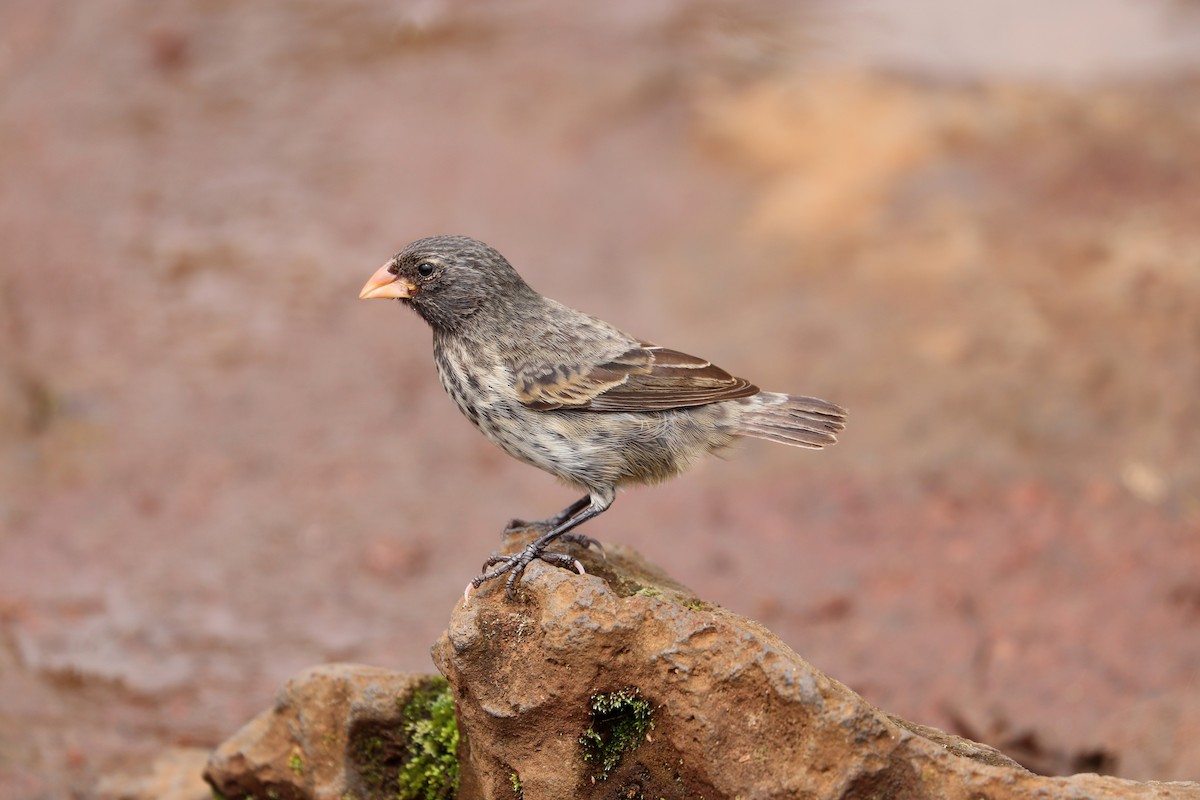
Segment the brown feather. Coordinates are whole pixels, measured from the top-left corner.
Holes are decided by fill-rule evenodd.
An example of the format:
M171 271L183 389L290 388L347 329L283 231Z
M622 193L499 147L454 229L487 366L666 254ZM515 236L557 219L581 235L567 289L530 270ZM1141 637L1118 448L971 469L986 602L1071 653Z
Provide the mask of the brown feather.
M589 368L574 369L561 365L520 365L514 369L515 387L522 403L531 409L545 411L565 408L593 411L654 411L688 407L752 396L760 390L745 380L734 376L705 360L685 353L644 342L614 358Z

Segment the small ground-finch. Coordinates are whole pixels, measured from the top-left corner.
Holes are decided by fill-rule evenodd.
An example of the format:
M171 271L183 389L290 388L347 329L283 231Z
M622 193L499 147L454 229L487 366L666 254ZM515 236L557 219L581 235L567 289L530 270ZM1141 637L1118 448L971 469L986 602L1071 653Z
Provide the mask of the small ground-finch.
M513 520L508 529L534 529L541 535L516 555L491 557L472 586L508 573L507 592L511 598L525 568L537 558L568 569L578 564L573 558L545 548L560 536L587 545L595 541L570 531L610 507L618 486L628 483L656 483L680 473L701 456L724 448L743 435L816 450L834 443L846 420L843 408L816 398L762 391L705 360L634 338L601 320L548 299L530 288L500 253L479 241L459 236L438 236L413 242L391 258L365 283L360 298L393 298L413 308L432 327L435 362L443 386L460 410L485 436L509 454L587 491L586 495L549 519L530 523Z

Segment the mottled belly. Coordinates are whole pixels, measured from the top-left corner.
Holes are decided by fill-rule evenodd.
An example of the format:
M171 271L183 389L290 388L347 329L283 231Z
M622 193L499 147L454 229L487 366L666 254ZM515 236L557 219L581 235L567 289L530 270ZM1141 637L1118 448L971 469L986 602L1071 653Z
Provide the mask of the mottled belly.
M534 411L519 402L507 371L482 363L471 363L470 354L458 353L452 361L442 352L435 352L439 375L445 390L463 414L483 435L514 458L544 470L567 482L585 487L658 482L681 472L694 457L710 450L703 432L693 424L686 414L674 411L629 413L564 410Z

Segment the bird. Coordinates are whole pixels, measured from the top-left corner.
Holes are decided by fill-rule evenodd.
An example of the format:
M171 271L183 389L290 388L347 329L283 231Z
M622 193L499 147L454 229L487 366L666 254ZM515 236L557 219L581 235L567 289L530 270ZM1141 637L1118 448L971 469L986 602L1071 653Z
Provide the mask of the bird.
M415 311L431 327L434 359L441 384L461 412L487 438L506 453L586 492L581 498L548 519L534 521L512 520L504 532L533 531L539 535L517 553L489 557L464 594L506 574L506 597L513 599L527 567L536 560L583 573L583 566L571 556L546 549L557 540L600 547L597 541L574 530L612 506L618 487L634 484L656 484L682 473L703 456L724 450L739 438L750 437L817 450L834 444L845 426L846 412L841 406L813 397L765 391L703 359L632 336L604 321L537 293L497 249L468 236L438 235L413 241L387 260L363 286L359 299L394 299Z

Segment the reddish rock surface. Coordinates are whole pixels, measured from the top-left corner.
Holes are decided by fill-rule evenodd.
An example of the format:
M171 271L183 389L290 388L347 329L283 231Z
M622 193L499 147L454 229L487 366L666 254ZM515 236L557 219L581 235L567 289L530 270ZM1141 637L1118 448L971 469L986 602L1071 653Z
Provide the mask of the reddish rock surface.
M203 780L203 773L212 752L202 748L171 748L158 755L147 768L130 774L112 774L101 779L96 786L97 800L212 800L211 787Z
M290 681L281 690L273 706L259 714L213 753L204 771L205 778L225 797L301 798L320 800L382 796L381 786L364 785L364 738L379 733L403 742L403 709L417 691L429 683L429 676L406 674L363 665L336 664L311 668ZM383 760L381 753L369 754Z
M604 559L580 552L593 571L584 577L539 563L529 569L518 602L505 600L501 584L484 588L454 610L449 628L434 648L434 659L451 683L459 732L460 799L467 800L559 800L563 798L707 798L711 800L791 800L798 797L974 800L1155 798L1181 800L1200 798L1200 783L1132 782L1093 774L1049 778L1032 773L993 748L879 711L843 684L818 671L762 625L704 601L625 547L613 546ZM219 747L210 760L205 775L225 797L265 796L299 800L394 796L393 778L379 775L411 758L402 711L425 679L370 667L337 665L312 669L288 683L275 704ZM387 765L379 765L381 747L363 748L364 730L393 746Z
M760 624L706 603L625 548L610 548L607 562L586 561L596 574L579 576L540 564L528 577L521 603L505 602L501 592L486 591L456 609L447 632L434 648L435 661L454 687L463 745L464 798L511 799L515 775L525 799L634 797L681 798L946 798L950 800L1000 800L1004 798L1200 798L1200 783L1136 783L1092 774L1056 778L1035 775L991 748L880 712L843 684L818 671ZM616 692L634 694L650 706L653 721L642 742L604 776L596 762L584 760L581 737L596 720L589 712L596 696Z

